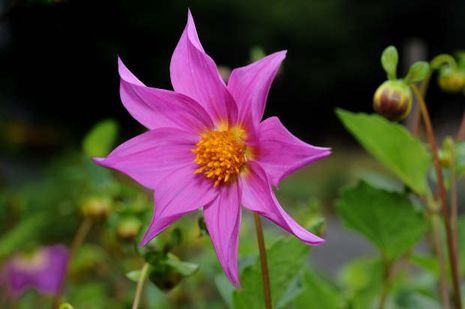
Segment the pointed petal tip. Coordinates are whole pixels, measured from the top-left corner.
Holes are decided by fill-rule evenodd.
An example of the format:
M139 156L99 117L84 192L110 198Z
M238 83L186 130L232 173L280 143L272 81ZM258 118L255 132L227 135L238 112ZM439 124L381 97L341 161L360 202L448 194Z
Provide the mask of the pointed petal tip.
M103 165L103 164L106 159L105 157L93 157L92 160L95 164L99 165Z

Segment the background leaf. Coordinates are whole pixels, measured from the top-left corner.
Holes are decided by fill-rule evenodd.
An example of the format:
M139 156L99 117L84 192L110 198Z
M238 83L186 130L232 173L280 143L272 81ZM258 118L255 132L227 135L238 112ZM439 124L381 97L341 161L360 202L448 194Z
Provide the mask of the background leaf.
M85 137L83 141L83 149L85 154L90 157L97 157L106 156L111 150L117 137L118 131L118 126L117 122L111 119L107 119L99 122L93 127Z
M267 250L268 266L270 273L271 292L274 308L279 308L277 304L284 306L287 304L278 301L286 294L290 286L305 264L309 253L309 247L293 237L289 237L280 240L275 243ZM235 291L233 297L235 308L242 308L247 309L258 308L260 309L264 307L263 298L263 289L260 265L258 258L255 264L244 269L241 275L241 289Z
M381 58L381 62L383 67L387 74L389 80L394 80L396 79L396 75L398 60L398 54L397 49L393 46L388 46L383 52Z
M405 80L409 83L422 81L428 75L429 71L429 65L427 62L423 61L418 61L420 62L416 62L410 67L408 72L405 78Z
M420 194L426 193L428 189L427 178L427 174L431 159L427 150L423 144L412 136L404 127L399 124L391 122L378 115L370 115L362 113L352 113L338 108L337 114L345 126L349 131L360 143L363 147L388 169L389 169L407 185L414 191Z
M297 309L317 309L321 308L330 309L336 309L343 308L343 299L340 294L332 285L318 277L317 275L307 270L302 275L302 291L293 303L293 307Z
M360 233L368 239L381 251L383 255L389 259L395 258L399 256L421 239L425 232L427 227L422 214L417 211L406 195L394 192L390 192L375 188L364 182L359 182L358 186L345 190L342 194L340 199L337 204L337 209L346 226Z

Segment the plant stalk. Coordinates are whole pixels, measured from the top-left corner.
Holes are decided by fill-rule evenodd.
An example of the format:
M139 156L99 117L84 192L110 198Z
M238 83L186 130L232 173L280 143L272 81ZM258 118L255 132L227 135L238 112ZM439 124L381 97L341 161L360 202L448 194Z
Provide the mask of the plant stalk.
M148 273L149 265L148 263L145 263L141 270L140 276L137 284L135 297L134 298L132 306L132 309L137 309L139 306L140 301L142 294L144 283Z
M458 132L457 133L456 140L459 142L463 141L465 138L465 111L464 111Z
M63 292L71 263L75 256L80 246L81 246L85 239L92 226L92 220L86 217L81 223L75 235L70 248L67 266L63 281L60 287L59 291L54 298L52 308L56 309L59 308L61 301Z
M431 218L433 233L433 240L435 253L437 257L438 261L439 271L439 290L442 304L444 309L450 309L449 291L446 268L445 265L445 261L443 253L441 244L440 229L440 218L436 212L433 212Z
M441 201L441 207L443 214L443 218L446 232L448 252L452 275L452 280L454 291L455 307L458 309L462 309L458 268L457 249L453 238L452 233L447 202L447 195L446 191L438 154L438 150L429 114L426 104L421 93L415 85L410 85L416 95L422 116L428 141L431 147L432 156L438 184L440 201Z
M267 263L266 251L263 233L260 216L254 212L254 218L256 230L258 245L259 250L263 284L265 308L268 309L272 309L272 301L271 297L270 284L268 268Z

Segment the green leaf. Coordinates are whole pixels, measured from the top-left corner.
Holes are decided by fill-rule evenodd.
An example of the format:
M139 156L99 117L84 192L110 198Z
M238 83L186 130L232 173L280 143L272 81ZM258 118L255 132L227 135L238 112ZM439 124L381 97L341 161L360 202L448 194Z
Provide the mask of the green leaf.
M172 267L174 271L180 274L184 277L186 277L190 276L194 274L198 271L199 267L199 265L192 263L182 261L177 257L174 255L170 253L168 253L168 258L166 262L166 264Z
M359 182L357 186L348 189L343 192L337 204L338 213L347 227L360 233L373 243L387 259L393 259L398 257L415 244L424 236L427 227L423 215L416 210L411 202L406 195L375 188L364 182Z
M428 63L423 61L418 61L420 62L416 62L410 67L408 72L404 80L408 83L412 83L421 81L425 79L429 72L429 65Z
M141 274L141 271L139 270L133 270L135 271L131 271L127 273L126 272L126 277L133 282L138 282Z
M398 54L397 49L393 46L388 46L383 52L381 58L381 62L383 67L387 74L389 80L394 80L396 79L396 75L398 60Z
M48 217L43 213L41 214L37 214L29 218L25 219L21 221L12 229L5 234L0 237L0 260L12 254L14 251L25 247L24 245L34 239L42 227L44 227L47 223L46 218Z
M343 308L343 302L339 292L330 284L317 276L312 272L305 270L302 276L302 291L293 302L294 308L299 309L323 308L328 309L336 309Z
M291 284L306 263L309 251L309 247L302 243L294 237L290 237L279 240L275 243L267 250L268 266L270 274L270 278L272 301L275 309L278 303L283 307L287 304L280 302L281 298L285 295ZM241 289L234 292L233 299L235 308L239 309L243 308L248 309L256 308L261 309L264 307L263 300L263 290L260 263L257 259L255 264L245 268L241 275Z
M113 146L118 134L118 126L117 122L111 119L107 119L99 122L88 132L83 141L83 149L85 154L90 157L99 157L107 155L110 151Z
M379 295L383 287L383 267L381 262L377 259L360 258L351 261L343 267L339 275L341 285L344 287L344 293L346 296L349 304L348 308L355 309L359 309L374 308L373 303L377 295Z
M366 150L404 182L408 186L414 191L419 194L424 194L428 191L427 174L431 161L429 153L423 144L412 136L402 125L396 123L390 122L382 117L374 114L370 115L362 113L352 113L338 108L336 112L344 125Z

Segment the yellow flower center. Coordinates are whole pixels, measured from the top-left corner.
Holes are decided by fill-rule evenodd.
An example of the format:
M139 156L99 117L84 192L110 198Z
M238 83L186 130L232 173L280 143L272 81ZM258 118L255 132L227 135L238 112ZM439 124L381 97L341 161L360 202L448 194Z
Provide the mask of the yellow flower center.
M218 185L222 181L225 183L234 178L241 170L247 160L246 155L247 147L244 142L244 131L239 128L229 128L231 129L209 131L201 135L201 138L192 151L196 156L194 161L200 166L194 173L204 173L206 177L215 180L214 186Z

